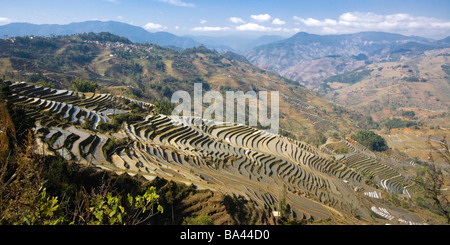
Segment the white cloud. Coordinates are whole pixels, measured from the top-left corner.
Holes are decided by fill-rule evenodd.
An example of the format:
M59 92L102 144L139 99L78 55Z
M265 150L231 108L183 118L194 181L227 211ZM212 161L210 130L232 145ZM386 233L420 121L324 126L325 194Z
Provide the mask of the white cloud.
M201 27L195 27L191 30L196 31L225 31L231 29L228 27L213 27L207 26L203 26Z
M241 23L245 23L245 21L240 18L236 17L230 17L229 20L233 23L237 24Z
M149 22L151 23L147 23L146 26L145 24L143 28L147 30L147 31L158 30L166 29L168 28L159 24L153 23Z
M200 24L204 24L208 22L206 20L202 20L201 19Z
M261 25L254 23L248 23L236 27L236 30L243 31L251 31L270 32L281 32L279 31L288 32L292 32L292 30L285 28L277 27L279 28L273 28Z
M241 31L250 31L269 32L277 32L294 33L300 31L300 28L292 28L294 29L286 28L282 28L280 27L274 28L266 26L260 25L256 23L248 23L242 25L236 26L236 30Z
M248 23L236 27L237 30L244 31L267 31L268 29L268 27L262 26L258 24L254 23Z
M8 18L4 17L0 17L0 24L7 24L11 22L12 21Z
M402 33L402 34L411 35L435 35L446 35L450 34L450 21L428 17L414 16L407 14L401 13L386 15L382 15L369 12L365 13L359 12L348 12L340 15L338 19L328 19L320 20L312 18L303 18L294 16L294 20L310 29L306 31L311 31L318 32L322 34L331 34L348 33L364 31L380 31Z
M123 18L122 16L117 16L116 18L120 20L124 19Z
M294 19L301 22L306 25L309 26L321 26L321 22L319 20L311 18L304 19L296 16L294 16Z
M195 7L195 5L190 3L186 3L180 0L158 0L161 2L169 3L169 4L177 6L186 7Z
M270 20L272 17L268 14L261 14L259 15L251 15L250 17L256 21L260 22L264 22Z
M277 18L273 20L272 23L273 24L278 25L282 25L286 24L286 22L281 20L278 18Z

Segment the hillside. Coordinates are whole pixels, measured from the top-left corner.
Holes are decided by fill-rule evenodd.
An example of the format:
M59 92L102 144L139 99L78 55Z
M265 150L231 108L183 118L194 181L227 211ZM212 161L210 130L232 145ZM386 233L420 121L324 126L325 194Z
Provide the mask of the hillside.
M436 41L420 37L378 32L364 32L351 34L333 35L318 35L301 32L289 38L257 47L247 52L246 57L252 63L262 68L272 70L285 77L299 82L310 88L317 88L321 86L324 80L332 76L338 75L358 69L372 63L395 62L418 55L423 55L425 51L445 48L449 45L446 39Z
M303 80L297 76L293 70L289 73L284 73L291 68L303 63L307 64L315 60L329 57L336 58L353 58L353 60L365 60L369 57L372 59L381 57L410 43L418 44L431 43L428 39L417 37L408 37L396 34L377 32L364 32L352 34L332 35L319 35L300 32L287 39L271 43L254 48L246 53L247 59L257 66L276 71L284 76L299 81ZM304 79L306 84L315 82ZM341 70L346 66L341 65ZM325 73L328 70L324 69ZM299 70L296 72L303 72Z
M441 222L414 205L414 211L400 207L393 201L399 198L412 206L412 196L420 196L421 190L408 176L398 173L400 169L413 171L414 166L402 161L392 162L382 155L375 154L350 139L330 140L319 149L303 142L240 125L226 125L193 117L186 117L181 120L153 112L154 105L138 101L106 94L86 94L63 90L48 89L27 84L6 82L11 94L6 100L26 107L26 117L36 119L36 135L40 151L59 155L70 161L119 174L124 173L141 176L149 181L159 178L185 184L199 190L207 189L233 197L241 197L264 209L281 211L291 219L315 222L330 222L334 224L419 224ZM282 202L290 205L288 211L282 208ZM132 112L136 106L140 108L141 113ZM116 129L107 125L120 125Z
M346 107L360 111L364 111L376 119L383 119L390 116L401 116L400 111L405 110L414 110L418 118L424 123L431 126L449 127L448 107L450 109L450 89L449 76L446 70L450 62L449 56L450 48L425 51L423 54L407 58L406 56L400 61L378 62L367 65L353 71L330 77L324 80L327 87L324 91L330 99ZM432 120L427 116L433 116Z
M3 89L9 92L6 101L24 109L25 117L36 121L34 134L41 152L62 157L69 161L109 172L139 176L148 181L164 180L184 184L198 190L208 190L218 194L193 195L182 205L192 205L191 213L201 214L200 210L210 202L217 204L217 210L204 211L210 213L223 213L215 218L217 224L225 224L221 201L224 197L241 198L249 203L245 209L258 209L254 219L273 218L270 211L281 211L284 218L305 222L333 224L443 224L445 219L426 194L427 164L400 155L395 151L373 152L348 137L359 129L373 127L372 123L362 116L328 102L297 83L253 66L237 55L224 56L203 46L178 51L152 44L135 44L126 39L106 33L95 33L62 37L19 37L0 40L0 57ZM276 134L269 133L260 128L235 123L231 125L195 117L175 117L170 115L170 107L165 104L176 90L193 91L194 83L202 83L203 87L223 93L230 91L280 91L280 132ZM75 81L80 83L83 79L97 85L91 92L76 91ZM446 181L441 188L448 188L448 173L445 167L442 174ZM196 206L196 199L203 201Z
M362 116L339 108L292 81L285 79L274 73L268 72L253 66L241 57L227 53L223 55L202 46L179 51L152 44L136 44L124 39L117 43L118 37L101 34L87 34L54 38L38 37L23 37L4 40L0 40L0 73L4 74L4 78L18 81L37 82L41 80L50 83L54 88L65 89L71 88L70 82L78 78L96 82L100 87L100 92L131 97L154 103L163 100L169 101L173 93L178 90L184 90L192 94L194 83L204 83L204 88L219 91L225 96L225 91L280 91L280 125L282 134L315 143L320 143L316 133L320 132L326 135L358 128L367 128L371 126ZM99 42L102 37L106 41Z
M403 141L395 140L391 142L394 147L412 158L416 157L427 162L427 153L425 141L417 135L433 135L441 138L449 136L449 83L449 45L448 38L440 40L431 40L419 37L377 32L363 32L354 34L336 35L316 35L305 33L299 33L290 38L255 48L246 54L247 59L252 63L262 68L272 70L285 77L296 81L324 96L331 101L341 106L361 113L378 123L378 132L387 138L391 137L390 126L385 126L395 120L403 120L402 124L411 126L396 126L396 138L401 139L408 138L409 145L415 145L414 149L409 149L405 146L399 147ZM406 130L417 130L416 142L409 137L410 132ZM414 117L406 117L402 114L409 111Z
M167 32L161 31L155 32L151 32L141 27L126 23L114 21L86 21L60 25L56 24L40 24L42 25L27 23L12 23L0 26L0 37L35 36L44 36L46 37L87 33L94 32L92 33L108 32L126 38L135 43L152 43L164 47L170 47L178 49L182 49L196 47L202 45L220 52L230 51L242 54L254 47L283 39L283 37L279 36L271 35L251 37L231 36L196 36L190 35L184 36L180 36Z
M143 28L125 23L113 21L86 21L84 22L77 22L64 25L52 24L44 24L40 25L27 23L13 23L1 26L0 27L0 35L12 37L21 36L42 36L49 37L53 35L61 36L62 35L70 35L94 32L94 33L107 32L123 37L125 37L134 42L139 43L153 43L162 46L171 46L181 48L192 48L201 44L188 37L182 37L166 32L149 32Z

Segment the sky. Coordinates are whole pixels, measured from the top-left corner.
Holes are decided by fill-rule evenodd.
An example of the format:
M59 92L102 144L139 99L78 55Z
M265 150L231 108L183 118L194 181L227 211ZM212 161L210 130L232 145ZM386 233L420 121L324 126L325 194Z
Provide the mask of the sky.
M37 24L65 24L93 20L122 22L142 27L151 32L165 31L178 35L201 35L214 36L237 35L279 35L287 37L301 31L317 34L336 34L353 33L363 31L382 31L440 39L450 36L450 0L37 0L0 0L0 25L16 22L25 22Z

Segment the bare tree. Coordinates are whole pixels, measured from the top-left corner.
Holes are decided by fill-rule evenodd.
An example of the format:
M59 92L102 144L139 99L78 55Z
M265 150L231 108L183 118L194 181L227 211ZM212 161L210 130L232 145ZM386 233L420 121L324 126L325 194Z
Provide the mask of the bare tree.
M427 169L425 177L422 181L417 183L424 188L426 197L431 199L440 214L447 218L447 223L450 223L450 203L447 197L442 191L442 189L444 182L444 177L441 169L436 168L436 163L434 159L433 152L437 153L444 161L445 163L450 165L450 155L448 150L448 146L445 136L439 143L442 148L443 146L443 150L437 149L431 142L431 136L428 137L427 144L430 149L428 159L431 164L427 164Z

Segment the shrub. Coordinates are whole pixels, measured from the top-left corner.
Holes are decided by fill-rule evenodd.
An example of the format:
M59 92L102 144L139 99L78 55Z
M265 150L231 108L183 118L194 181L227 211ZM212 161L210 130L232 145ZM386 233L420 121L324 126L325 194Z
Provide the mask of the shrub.
M417 123L412 121L408 121L402 120L398 118L393 118L391 119L387 118L384 123L385 126L390 130L394 128L404 128L413 126L417 125Z
M96 92L94 91L98 88L98 84L94 82L90 81L87 81L83 79L76 79L70 83L72 83L72 85L73 89L78 92Z
M402 116L406 117L411 118L411 119L415 117L415 112L413 111L402 111Z
M182 224L185 225L214 225L214 221L207 215L209 214L203 214L196 217L185 217Z
M368 148L371 150L378 151L384 151L388 149L387 144L384 138L379 135L374 133L374 132L367 130L363 130L365 131L359 131L355 134L357 135L352 135L352 139L359 142L359 143Z
M171 103L167 101L160 101L162 102L157 102L154 104L155 108L155 112L158 114L169 115L171 114L173 109L174 109L174 105Z

